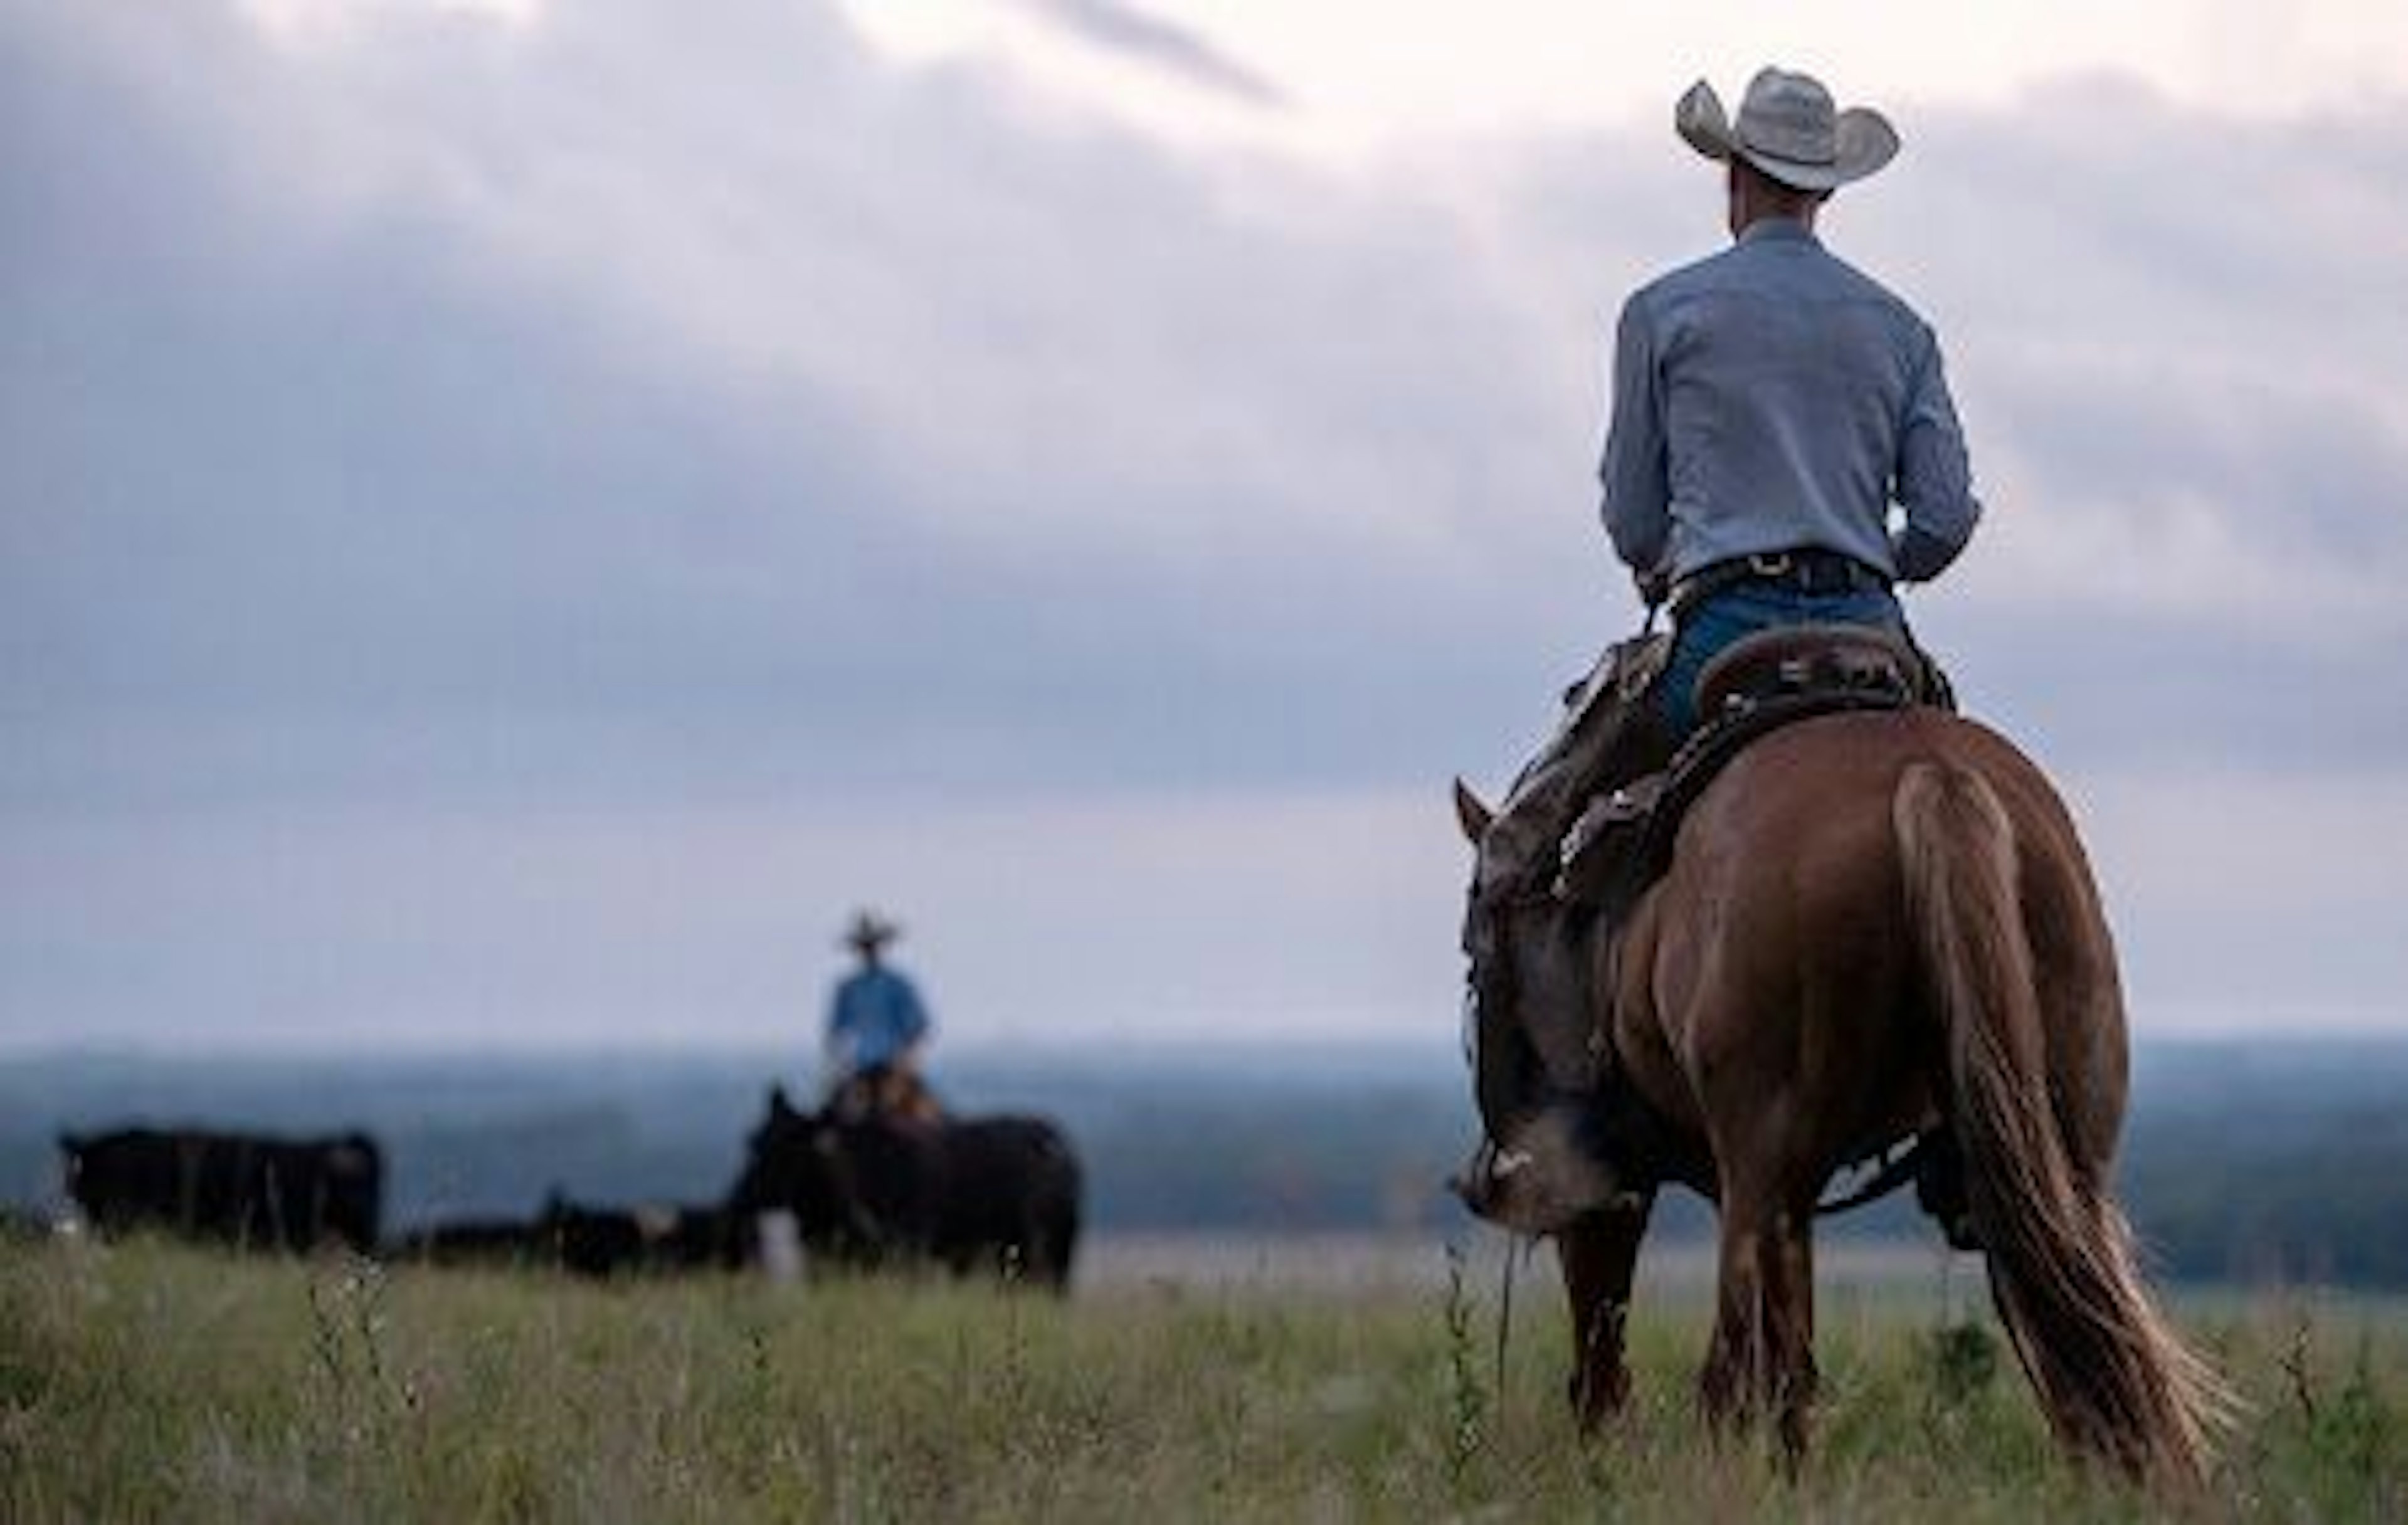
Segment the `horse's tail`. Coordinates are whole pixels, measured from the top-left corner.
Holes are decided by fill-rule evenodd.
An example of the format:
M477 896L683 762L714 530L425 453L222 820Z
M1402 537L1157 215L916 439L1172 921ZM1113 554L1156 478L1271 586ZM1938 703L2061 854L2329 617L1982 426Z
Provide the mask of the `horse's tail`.
M2185 1346L2142 1288L2130 1230L2117 1207L2073 1168L2054 1103L2034 957L2019 905L2016 828L1997 794L1981 775L1956 765L1919 762L1902 775L1892 803L1909 909L1931 999L1944 1022L1953 1101L1952 1125L1965 1159L1970 1210L1988 1261L1993 1294L2011 1338L2060 1439L2142 1477L2181 1488L2201 1479L2210 1436L2231 1411L2227 1390L2207 1364Z

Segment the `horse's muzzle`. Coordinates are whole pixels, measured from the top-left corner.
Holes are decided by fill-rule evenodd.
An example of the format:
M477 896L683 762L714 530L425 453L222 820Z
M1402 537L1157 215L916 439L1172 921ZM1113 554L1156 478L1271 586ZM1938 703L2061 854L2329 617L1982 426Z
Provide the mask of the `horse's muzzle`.
M1536 1158L1526 1151L1502 1149L1492 1140L1484 1138L1465 1165L1448 1178L1447 1186L1474 1215L1497 1222L1511 1215L1515 1199L1515 1177L1532 1166Z
M1463 1168L1449 1179L1448 1186L1473 1214L1512 1232L1540 1235L1556 1232L1586 1214L1609 1206L1627 1206L1633 1198L1612 1167L1584 1144L1581 1115L1571 1107L1555 1105L1509 1129L1508 1142L1484 1139Z

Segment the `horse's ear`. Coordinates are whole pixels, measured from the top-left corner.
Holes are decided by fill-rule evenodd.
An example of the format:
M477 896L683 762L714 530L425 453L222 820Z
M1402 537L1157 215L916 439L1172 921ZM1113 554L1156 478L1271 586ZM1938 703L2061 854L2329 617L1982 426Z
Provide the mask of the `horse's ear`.
M781 1083L775 1083L771 1087L768 1103L770 1113L774 1117L793 1115L793 1106Z
M1474 793L1461 778L1457 777L1454 784L1454 799L1459 823L1468 841L1477 848L1495 821L1495 814Z

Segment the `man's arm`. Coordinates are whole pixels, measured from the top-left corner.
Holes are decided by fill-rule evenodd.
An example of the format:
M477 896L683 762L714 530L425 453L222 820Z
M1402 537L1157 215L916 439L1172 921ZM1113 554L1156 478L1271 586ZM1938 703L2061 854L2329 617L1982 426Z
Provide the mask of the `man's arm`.
M1971 493L1968 452L1948 388L1936 338L1926 332L1924 354L1900 433L1895 493L1904 513L1904 524L1893 538L1892 552L1899 579L1910 583L1928 581L1945 569L1968 543L1982 510Z
M1661 572L1670 536L1667 451L1660 403L1655 341L1647 312L1635 294L1624 306L1617 325L1611 418L1599 472L1602 493L1600 516L1618 555L1643 580Z

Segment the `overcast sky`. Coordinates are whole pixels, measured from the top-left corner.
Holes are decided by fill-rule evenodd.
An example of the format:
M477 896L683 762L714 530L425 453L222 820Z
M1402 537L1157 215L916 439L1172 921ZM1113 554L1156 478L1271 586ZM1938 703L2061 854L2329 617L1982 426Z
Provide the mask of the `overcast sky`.
M137 7L0 1L0 1045L811 1044L841 923L858 901L893 911L950 1043L1308 1036L1453 1041L1462 861L1446 780L1498 787L1552 721L1552 694L1638 615L1593 516L1604 334L1631 285L1719 244L1719 181L1670 132L1670 102L1701 72L1734 101L1755 62L1778 58L1890 111L1907 144L1895 168L1833 204L1829 241L1915 301L1941 331L1989 517L1961 568L1909 606L1969 701L2062 779L2105 881L2141 1033L2408 1029L2408 31L2390 5L2020 6L2014 26L1893 3L1736 7L1674 22L1660 6L1373 7L1271 0L724 0L702 10L632 0L165 0Z

